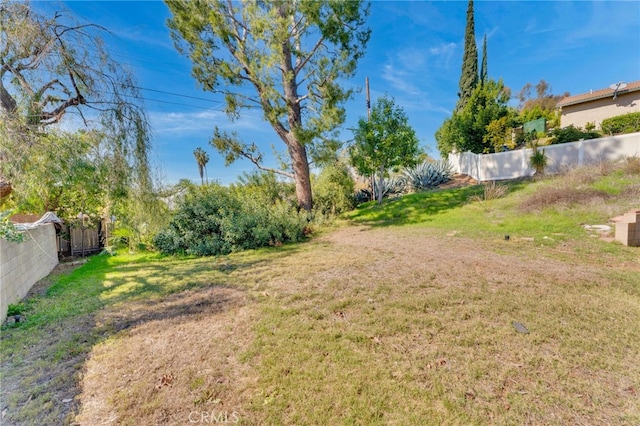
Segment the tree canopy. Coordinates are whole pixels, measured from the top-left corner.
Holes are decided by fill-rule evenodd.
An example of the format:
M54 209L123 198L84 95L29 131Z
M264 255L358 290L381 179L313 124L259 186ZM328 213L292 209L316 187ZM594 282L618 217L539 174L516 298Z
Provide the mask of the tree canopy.
M556 117L556 106L559 101L565 97L569 96L568 91L561 95L553 95L551 86L543 78L534 86L530 83L525 84L518 94L517 98L519 102L519 107L523 122L534 120L543 117L550 121L559 123L559 118ZM535 96L530 92L535 88Z
M122 64L111 57L102 37L108 35L107 30L95 24L80 22L68 11L61 10L48 14L32 8L30 3L0 0L0 162L0 208L40 214L45 210L52 210L65 219L73 219L81 211L94 217L117 216L119 225L129 230L130 241L152 233L156 222L161 222L163 207L155 197L148 155L151 149L150 128L134 77Z
M364 24L370 8L362 1L315 1L247 2L166 0L172 15L169 25L178 50L190 58L193 64L193 74L204 90L225 94L227 114L236 119L244 108L261 108L264 118L272 127L286 147L290 161L286 170L271 170L294 179L299 207L309 211L312 207L312 196L308 163L338 149L335 130L345 119L344 101L350 98L352 91L341 87L340 79L354 75L357 62L363 55L371 32ZM262 162L263 157L256 144L242 142L236 134L228 134L216 130L212 144L226 156L228 163L242 157L251 160L258 168L268 169Z
M0 0L0 30L4 36L0 39L0 117L2 117L0 155L0 181L9 182L24 195L34 189L25 187L24 182L36 182L27 176L30 171L30 158L53 143L47 139L53 134L51 129L72 113L77 119L66 120L71 126L97 130L100 135L101 153L109 160L108 179L112 195L123 194L133 186L144 192L149 192L152 186L148 161L150 146L150 131L145 113L132 75L117 62L111 59L101 37L106 30L94 24L76 22L68 12L56 12L51 16L46 16L31 8L29 3ZM80 138L59 135L65 143L74 145ZM61 159L51 158L52 164Z
M377 173L380 184L379 188L383 187L384 176L388 169L393 167L410 166L415 165L419 151L419 142L414 130L408 122L408 118L401 107L397 106L392 98L385 96L377 99L372 109L370 120L364 119L359 119L358 126L354 132L355 140L350 149L351 163L362 176L370 177ZM378 190L378 203L382 202L383 190Z
M499 120L509 114L508 102L510 98L510 93L501 80L497 81L489 79L485 84L476 86L469 100L463 109L454 113L451 117L446 120L436 133L437 146L444 158L454 150L459 152L470 151L476 153L485 153L495 150L493 140L487 137L488 132L487 126L495 120Z

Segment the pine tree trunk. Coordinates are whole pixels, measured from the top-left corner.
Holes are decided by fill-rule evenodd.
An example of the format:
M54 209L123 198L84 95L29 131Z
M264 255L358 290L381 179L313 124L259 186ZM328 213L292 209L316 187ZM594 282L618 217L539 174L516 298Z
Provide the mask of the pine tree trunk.
M290 136L288 146L291 159L294 176L297 200L299 208L303 209L308 212L311 211L313 204L310 177L310 172L306 150L304 146L291 135Z
M283 56L282 66L283 74L283 87L287 108L288 124L289 128L284 139L287 145L291 160L295 183L298 207L308 212L312 210L313 205L308 158L305 146L296 135L296 131L302 128L302 116L298 96L298 85L292 59L290 40L286 39L281 45ZM280 6L279 11L281 16L286 17L285 6Z

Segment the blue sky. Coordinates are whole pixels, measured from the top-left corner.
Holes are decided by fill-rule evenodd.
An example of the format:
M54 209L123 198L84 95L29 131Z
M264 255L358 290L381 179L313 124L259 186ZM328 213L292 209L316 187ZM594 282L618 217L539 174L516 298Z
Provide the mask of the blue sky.
M136 76L142 92L153 130L153 159L165 184L175 183L182 178L200 181L192 151L198 146L207 150L211 158L207 167L209 179L225 184L235 181L240 174L255 169L249 161L240 161L229 167L224 167L224 160L208 143L214 127L237 131L244 140L255 142L270 154L272 145L284 153L284 146L270 126L263 122L259 111L249 111L233 123L225 117L220 95L201 91L191 76L191 63L175 50L166 25L170 13L162 1L68 1L64 4L81 19L104 26L113 34L105 39L115 59L130 68ZM476 1L474 9L477 44L480 56L483 35L488 37L488 69L490 78L501 79L515 94L528 82L534 85L542 79L551 84L553 94L565 93L578 94L607 87L614 82L640 80L640 1L552 1ZM436 2L418 1L373 1L368 22L372 32L366 55L359 63L357 75L344 83L349 87L364 88L365 76L370 78L372 101L386 93L392 96L405 111L423 146L431 156L438 158L434 133L455 107L463 53L467 1ZM364 90L347 103L347 120L343 129L354 128L358 119L366 115ZM37 7L50 11L60 4L41 2ZM351 139L351 132L344 130L344 140ZM190 98L169 95L165 92L186 95ZM274 165L273 158L268 154L267 161Z

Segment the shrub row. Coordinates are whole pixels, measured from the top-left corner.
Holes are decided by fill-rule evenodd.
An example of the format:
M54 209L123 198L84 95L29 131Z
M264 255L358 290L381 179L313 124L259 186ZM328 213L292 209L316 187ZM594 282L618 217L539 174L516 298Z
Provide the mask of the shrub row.
M169 225L155 236L153 243L158 250L166 254L214 255L227 254L231 252L302 240L305 236L307 221L306 215L298 212L285 202L279 201L272 204L264 203L247 193L215 185L188 188L180 200Z
M604 133L610 135L628 133L640 132L640 112L635 112L605 119L603 120L601 126Z
M600 133L596 131L586 131L572 125L562 128L557 128L552 131L551 144L558 144L578 141L581 139L587 140L588 139L593 139L603 137Z

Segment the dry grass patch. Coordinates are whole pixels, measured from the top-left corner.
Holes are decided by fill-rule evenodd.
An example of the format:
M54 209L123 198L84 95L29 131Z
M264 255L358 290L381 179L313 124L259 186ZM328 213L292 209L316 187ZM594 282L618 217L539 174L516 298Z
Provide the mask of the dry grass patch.
M525 212L539 211L554 206L565 207L565 208L580 204L581 205L601 203L611 197L606 191L585 187L579 188L564 186L560 187L548 186L537 191L522 202L519 208Z
M597 211L599 206L609 203L616 203L637 204L637 197L640 192L640 184L636 183L640 170L640 157L630 157L617 162L603 162L598 164L570 169L561 175L540 183L538 188L521 202L520 210L524 212L531 212L540 211L552 207L569 208L573 206L593 206Z
M272 293L265 301L250 361L259 370L258 392L253 402L248 423L279 424L357 423L362 424L416 424L428 419L435 424L527 424L608 422L615 425L640 418L639 404L633 392L640 374L638 354L627 351L629 341L640 338L640 331L634 319L640 312L639 299L619 290L598 268L556 261L528 246L511 247L519 254L497 254L504 246L468 240L431 238L425 230L380 230L346 229L319 241L322 257L311 251L282 260L282 266L296 271L288 278L265 283ZM517 333L511 322L522 322L530 329L530 334Z
M489 211L490 209L489 203L494 200L504 197L508 192L508 186L496 183L494 180L483 185L483 191L482 195L475 195L471 196L469 200L472 202L479 202L482 206L485 211Z
M630 342L640 341L640 284L635 263L604 266L611 259L594 256L587 261L568 251L560 260L555 253L525 241L497 241L433 236L429 229L347 227L288 251L227 257L224 276L211 269L210 285L173 292L164 297L117 303L98 313L96 323L116 333L93 348L81 382L79 424L205 424L223 418L245 424L466 424L633 424L639 421L640 356ZM161 270L162 262L124 266L107 277L111 287L126 289L142 270ZM182 274L207 275L206 268L217 264L201 260L173 264ZM525 325L530 333L519 333L512 324L516 321ZM163 282L168 285L171 274L168 268ZM146 286L162 284L147 280Z
M107 422L114 424L188 424L191 420L200 418L200 412L209 413L213 411L245 416L243 392L254 385L255 375L250 366L237 361L237 357L252 339L250 314L246 308L246 294L236 289L217 286L204 290L183 292L156 303L142 302L124 305L119 309L100 313L100 320L125 330L96 346L91 353L82 382L82 391L79 401L83 410L75 420L82 424L93 425Z
M640 174L640 156L636 156L634 157L628 157L622 160L621 163L622 167L622 171L627 174Z

